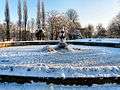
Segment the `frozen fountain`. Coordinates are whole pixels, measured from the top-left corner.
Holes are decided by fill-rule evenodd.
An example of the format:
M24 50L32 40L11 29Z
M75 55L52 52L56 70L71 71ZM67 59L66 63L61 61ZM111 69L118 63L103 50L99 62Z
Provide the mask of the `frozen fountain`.
M81 49L76 48L72 48L71 46L66 43L66 34L64 26L60 31L59 34L59 41L58 45L57 45L54 47L48 46L44 48L43 47L43 51L53 52L54 51L66 51L64 52L68 51L66 52L70 51L79 50Z
M68 47L67 43L65 41L66 38L64 26L63 28L60 32L59 37L60 41L58 45L58 49L67 49Z

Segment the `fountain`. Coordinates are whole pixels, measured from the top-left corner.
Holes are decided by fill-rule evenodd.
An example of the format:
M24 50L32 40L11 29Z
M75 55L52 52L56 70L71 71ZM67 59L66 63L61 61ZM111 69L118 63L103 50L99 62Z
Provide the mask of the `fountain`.
M71 48L66 42L66 37L65 28L64 27L60 30L59 37L59 42L57 46L53 47L48 46L44 48L43 47L43 51L47 51L46 50L49 52L58 51L68 51L81 50L76 48Z
M65 31L64 26L63 28L60 32L59 37L60 41L58 47L58 49L67 49L67 45L68 46L66 42L65 43L66 36L65 35Z

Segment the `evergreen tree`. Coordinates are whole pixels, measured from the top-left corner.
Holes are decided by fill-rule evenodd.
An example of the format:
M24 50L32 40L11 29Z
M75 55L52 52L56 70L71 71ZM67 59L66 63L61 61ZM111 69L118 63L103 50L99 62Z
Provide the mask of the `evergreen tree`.
M41 19L40 6L40 0L38 0L37 5L37 29L40 30L41 26Z
M8 42L10 39L10 20L9 7L8 0L6 0L5 11L5 15L6 27L6 38Z
M24 34L23 37L24 35L23 40L27 41L25 40L27 40L26 32L27 22L28 18L27 11L27 0L24 0L24 5L23 9L24 13L24 18L23 16L24 20L24 32L23 32Z
M21 28L22 20L21 22L22 17L21 10L21 0L18 0L18 16L19 20L18 21L19 33L19 40L21 40Z
M40 4L40 0L38 0L37 5L37 30L36 34L37 40L42 40L43 34L43 32L41 22L41 11Z
M45 27L45 11L44 2L42 0L42 28L44 31Z

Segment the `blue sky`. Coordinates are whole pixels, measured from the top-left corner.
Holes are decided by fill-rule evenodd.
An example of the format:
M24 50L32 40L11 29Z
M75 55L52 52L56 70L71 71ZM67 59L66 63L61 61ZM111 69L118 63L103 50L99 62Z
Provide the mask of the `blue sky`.
M120 7L119 0L45 0L45 7L46 11L53 10L57 10L61 12L63 12L71 8L77 10L80 18L79 19L82 25L85 26L88 24L93 24L95 25L99 23L103 23L106 27L107 25L112 19L115 15L117 15L120 10L119 5ZM10 12L11 21L16 22L17 20L17 0L9 0L9 4L11 13ZM28 7L29 19L34 18L36 18L36 8L37 0L28 0ZM4 14L5 0L0 0L0 22L3 22L4 20Z

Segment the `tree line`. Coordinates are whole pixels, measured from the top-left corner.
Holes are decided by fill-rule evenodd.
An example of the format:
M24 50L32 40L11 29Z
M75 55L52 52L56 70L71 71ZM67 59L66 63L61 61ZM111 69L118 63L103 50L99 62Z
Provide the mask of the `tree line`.
M0 40L3 41L8 41L12 39L15 40L19 41L36 40L55 40L59 39L59 31L64 27L66 31L66 38L70 40L82 38L102 38L106 37L119 38L120 36L120 14L117 15L110 23L106 29L102 24L98 24L97 26L94 26L90 24L86 27L83 28L80 23L79 19L79 15L77 11L73 9L69 9L65 12L63 13L53 10L52 10L48 12L45 11L45 6L43 1L39 0L37 0L37 4L36 9L37 9L36 16L36 21L33 17L31 20L28 20L29 14L28 16L28 11L27 0L23 0L23 6L22 5L22 0L18 0L18 18L17 23L12 23L10 20L10 16L9 3L8 1L10 0L6 0L5 7L5 22L0 24ZM23 7L23 11L22 8L22 6Z

